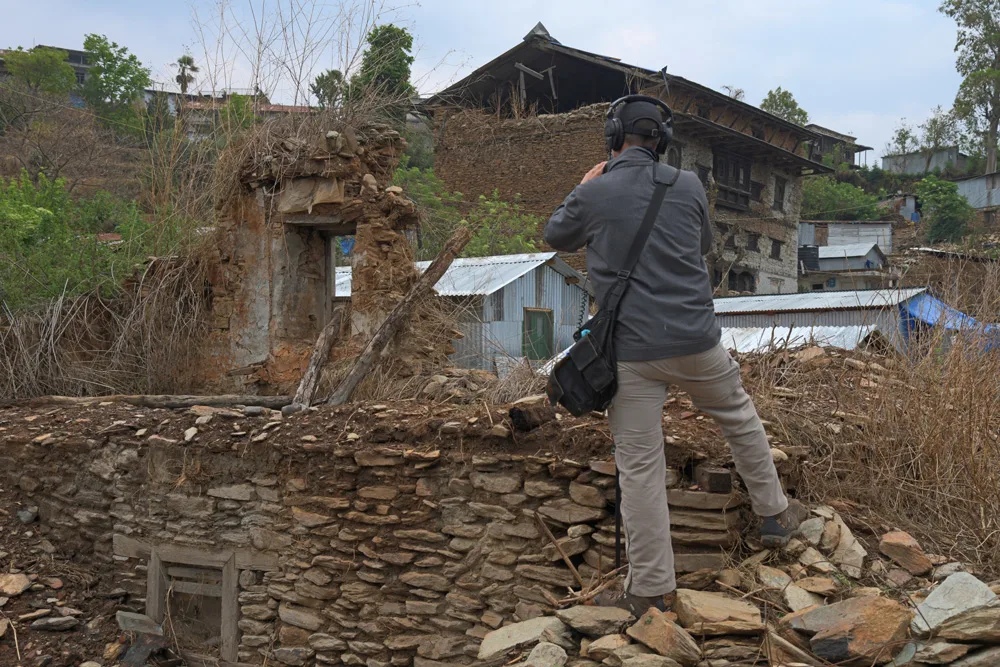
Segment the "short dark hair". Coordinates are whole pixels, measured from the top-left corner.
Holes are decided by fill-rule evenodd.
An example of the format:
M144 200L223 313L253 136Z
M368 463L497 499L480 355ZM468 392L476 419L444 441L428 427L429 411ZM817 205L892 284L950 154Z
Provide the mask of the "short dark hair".
M630 145L644 147L654 151L657 146L659 141L659 137L652 137L638 134L626 133L624 136L624 143ZM654 120L642 118L635 121L632 128L649 131L650 130L659 129L659 125Z

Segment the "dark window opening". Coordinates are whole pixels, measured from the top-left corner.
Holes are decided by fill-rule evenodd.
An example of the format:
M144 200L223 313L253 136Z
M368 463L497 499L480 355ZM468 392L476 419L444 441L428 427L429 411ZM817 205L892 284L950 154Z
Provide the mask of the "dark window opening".
M760 234L752 233L748 234L747 249L754 252L759 252L759 244Z
M730 271L728 277L728 286L730 291L754 293L756 280L753 274L749 272Z
M773 210L780 211L784 211L787 180L779 176L775 176L775 182L774 201L772 207Z
M812 287L811 285L813 291L822 291L824 290L824 286L821 282L820 284L812 284Z
M735 232L729 225L721 223L716 223L724 243L724 247L728 249L736 249Z
M81 85L85 83L85 72L80 71L76 71L78 72L75 72L77 83Z
M756 138L761 140L765 140L765 132L762 126L753 125L751 129L752 136Z
M696 112L699 117L708 119L710 114L708 107L699 104L696 108Z
M751 197L753 201L758 202L762 201L763 188L763 184L758 182L751 182Z
M718 287L722 283L723 275L720 270L716 269L713 273L713 279L712 281L713 287Z
M699 179L706 188L708 187L708 182L710 171L711 171L709 167L698 165L698 175Z
M783 243L777 240L772 239L771 242L771 255L770 255L772 259L781 259L781 248Z
M717 151L714 155L714 177L718 185L719 192L716 204L740 210L748 210L752 193L751 188L751 170L752 164L749 159L729 152Z
M666 156L666 161L668 165L677 168L681 168L681 159L682 161L681 148L678 146L671 146L668 150Z

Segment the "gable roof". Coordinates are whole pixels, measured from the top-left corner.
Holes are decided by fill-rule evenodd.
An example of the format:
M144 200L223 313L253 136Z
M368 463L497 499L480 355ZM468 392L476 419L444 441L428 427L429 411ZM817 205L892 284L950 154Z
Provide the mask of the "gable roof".
M839 245L819 246L818 251L819 259L832 259L855 258L866 257L874 248L880 255L884 255L876 242L867 242L865 243Z
M883 309L899 305L920 294L926 292L926 288L837 291L824 291L771 295L748 296L716 298L714 302L716 315L724 315L755 313L807 312L814 311Z
M593 294L592 288L583 275L573 269L553 252L493 256L474 258L457 258L434 288L437 295L450 297L479 295L484 296L494 293L538 267L546 265L567 278L577 280L580 287ZM352 268L348 267L336 267L336 298L351 296L352 291ZM430 261L415 263L417 269L422 273L431 265Z

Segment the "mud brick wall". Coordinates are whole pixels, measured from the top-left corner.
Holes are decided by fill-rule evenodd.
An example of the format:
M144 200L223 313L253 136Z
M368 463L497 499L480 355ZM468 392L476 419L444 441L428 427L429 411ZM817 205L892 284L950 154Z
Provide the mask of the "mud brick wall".
M359 434L350 430L354 406L310 421L282 420L279 413L257 410L249 414L203 409L181 415L158 410L118 422L98 440L59 434L10 441L14 464L5 472L29 502L39 505L43 531L54 549L96 568L113 568L127 597L122 609L155 617L168 585L161 579L171 572L216 571L221 582L222 626L232 623L231 649L239 663L305 666L330 664L433 667L474 664L480 639L503 624L546 614L579 583L536 522L538 512L586 582L614 568L614 464L605 460L575 461L548 454L511 454L509 441L497 440L481 420L400 420L400 412L379 405L365 411L376 426ZM725 551L736 545L742 517L739 498L728 494L691 491L677 469L668 470L674 536L680 572L723 566ZM702 484L727 486L725 471L714 471Z

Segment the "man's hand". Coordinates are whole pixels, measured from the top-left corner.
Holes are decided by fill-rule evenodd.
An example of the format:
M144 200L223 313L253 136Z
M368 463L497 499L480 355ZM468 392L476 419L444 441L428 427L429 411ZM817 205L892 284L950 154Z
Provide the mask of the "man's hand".
M581 185L601 175L606 164L606 161L597 164L591 169L586 174L581 181Z

